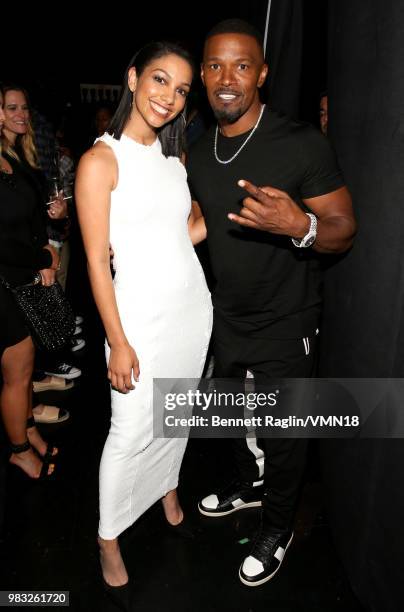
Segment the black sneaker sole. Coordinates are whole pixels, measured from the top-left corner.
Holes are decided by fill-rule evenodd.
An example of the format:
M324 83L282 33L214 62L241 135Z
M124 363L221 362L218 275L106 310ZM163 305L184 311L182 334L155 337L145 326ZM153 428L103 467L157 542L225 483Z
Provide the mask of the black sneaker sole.
M241 574L241 570L243 565L242 563L239 570L239 578L242 583L246 586L253 587L260 586L265 583L272 579L279 570L285 558L287 549L288 549L294 537L294 533L292 533L290 538L287 544L285 549L285 553L282 560L276 570L266 577L254 582L244 579Z
M226 516L243 509L255 507L262 507L262 501L255 501L253 502L249 502L239 506L226 511L222 511L208 510L203 508L199 502L198 505L198 509L201 514L205 516L212 517L219 517Z

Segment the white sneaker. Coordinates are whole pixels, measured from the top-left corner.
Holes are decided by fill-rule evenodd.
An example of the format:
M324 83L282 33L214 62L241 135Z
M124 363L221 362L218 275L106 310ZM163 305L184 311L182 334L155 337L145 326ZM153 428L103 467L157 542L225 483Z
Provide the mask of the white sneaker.
M72 338L71 341L71 345L70 350L73 352L81 350L85 345L86 344L84 339L80 338Z
M239 570L239 577L242 583L247 586L259 586L272 579L279 569L283 561L285 554L293 539L293 531L277 533L270 533L261 532L256 538L250 555L245 558Z

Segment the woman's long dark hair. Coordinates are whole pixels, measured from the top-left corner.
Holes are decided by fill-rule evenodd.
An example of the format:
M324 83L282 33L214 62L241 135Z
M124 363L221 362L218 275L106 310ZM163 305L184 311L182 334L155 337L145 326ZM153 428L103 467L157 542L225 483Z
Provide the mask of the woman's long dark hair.
M129 118L131 111L132 98L133 94L128 85L128 78L129 68L135 67L138 79L144 70L153 60L172 54L176 55L188 62L192 70L192 74L195 75L195 67L193 59L190 53L184 47L177 43L166 41L158 41L149 43L142 48L134 55L126 69L120 101L116 111L110 122L108 129L108 133L116 139L120 139L124 128ZM184 117L185 113L185 107L181 114L180 112L175 119L165 125L159 130L158 134L162 147L162 152L166 157L171 156L181 157L184 147L185 121Z

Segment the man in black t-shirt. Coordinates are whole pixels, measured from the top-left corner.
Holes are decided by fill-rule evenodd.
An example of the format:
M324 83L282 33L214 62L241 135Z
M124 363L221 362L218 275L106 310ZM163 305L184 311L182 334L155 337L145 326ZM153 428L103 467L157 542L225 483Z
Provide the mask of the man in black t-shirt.
M206 221L208 246L215 283L213 290L215 377L243 379L248 371L253 373L256 385L270 385L274 379L309 377L312 373L321 302L318 253L342 253L351 246L355 228L350 197L327 140L316 129L270 111L259 101L259 89L264 83L267 72L260 36L250 25L238 20L228 20L215 27L206 38L202 68L202 78L218 124L205 134L190 151L187 163L188 176L195 209L199 206ZM293 520L305 461L306 441L301 439L262 439L259 448L253 439L235 441L234 446L238 478L221 491L205 497L199 504L199 511L207 516L223 516L243 508L263 505L262 527L250 555L244 560L239 573L241 581L248 586L262 585L277 572L293 536Z

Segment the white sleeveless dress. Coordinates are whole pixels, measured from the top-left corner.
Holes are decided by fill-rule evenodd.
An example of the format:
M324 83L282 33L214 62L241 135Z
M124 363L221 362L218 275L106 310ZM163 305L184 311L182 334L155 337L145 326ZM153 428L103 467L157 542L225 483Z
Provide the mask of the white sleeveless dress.
M99 535L105 539L114 539L155 502L176 486L187 439L153 438L153 411L152 400L153 378L199 378L205 361L212 325L212 306L204 275L188 234L187 224L191 203L184 165L176 158L163 156L158 138L151 146L141 145L123 134L119 141L107 134L98 139L111 147L117 159L119 174L118 185L111 195L110 228L110 241L114 254L114 285L119 313L126 337L138 356L140 367L140 378L135 390L125 395L112 389L112 414L110 431L103 452L100 468L100 516ZM107 361L110 347L106 346Z

